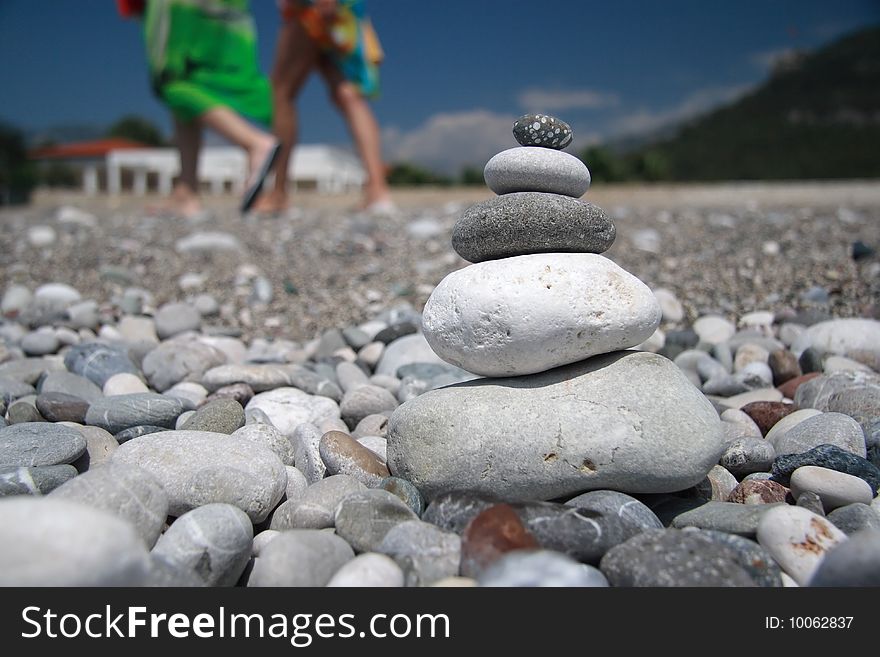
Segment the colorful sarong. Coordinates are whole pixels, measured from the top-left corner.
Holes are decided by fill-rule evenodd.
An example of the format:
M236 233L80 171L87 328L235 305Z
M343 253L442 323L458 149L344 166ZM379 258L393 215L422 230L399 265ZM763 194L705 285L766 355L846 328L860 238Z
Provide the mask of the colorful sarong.
M375 97L379 92L379 65L385 57L377 35L366 13L364 0L338 0L335 14L331 21L325 20L314 6L313 0L280 0L279 4L284 20L296 20L301 23L308 35L341 73L345 79L354 84L365 97Z
M268 79L259 70L256 31L247 0L149 0L145 14L144 31L152 86L155 92L179 119L189 121L215 107L224 106L261 123L270 124L272 114L271 91Z

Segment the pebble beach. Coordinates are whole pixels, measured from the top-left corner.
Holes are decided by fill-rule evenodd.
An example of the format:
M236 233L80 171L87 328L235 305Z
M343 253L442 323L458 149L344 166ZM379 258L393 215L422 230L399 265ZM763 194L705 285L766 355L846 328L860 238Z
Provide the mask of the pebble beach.
M591 186L582 197L576 170L558 188L512 192L505 162L492 187L398 191L399 213L377 218L354 209L355 199L303 193L283 216L237 215L234 198L208 198L209 213L190 221L149 211L144 200L40 193L29 207L0 209L0 396L0 584L8 586L767 586L878 586L880 578L880 191L876 183L848 182L658 186ZM535 234L499 229L491 204L508 203L539 218L549 196L581 199L564 231L550 219L568 211L561 204ZM521 281L541 281L538 297ZM504 238L485 238L486 225Z

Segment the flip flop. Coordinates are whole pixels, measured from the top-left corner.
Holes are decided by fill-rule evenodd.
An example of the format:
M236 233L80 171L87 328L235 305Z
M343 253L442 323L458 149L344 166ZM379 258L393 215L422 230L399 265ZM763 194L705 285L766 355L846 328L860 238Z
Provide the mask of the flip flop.
M240 208L241 213L243 214L249 211L256 200L269 173L277 158L281 146L280 142L276 142L263 161L258 169L256 177L245 193Z

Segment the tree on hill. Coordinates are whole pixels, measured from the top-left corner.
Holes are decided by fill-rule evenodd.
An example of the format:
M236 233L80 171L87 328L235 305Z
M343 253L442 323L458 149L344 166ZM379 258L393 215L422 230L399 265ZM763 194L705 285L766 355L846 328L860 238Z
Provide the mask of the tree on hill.
M24 137L21 131L8 124L0 123L0 205L25 203L29 200L31 192L36 183L36 177L32 163L28 160Z
M150 121L142 117L135 115L128 115L123 117L111 126L107 132L107 136L125 138L151 146L161 146L165 145L165 141L159 129Z

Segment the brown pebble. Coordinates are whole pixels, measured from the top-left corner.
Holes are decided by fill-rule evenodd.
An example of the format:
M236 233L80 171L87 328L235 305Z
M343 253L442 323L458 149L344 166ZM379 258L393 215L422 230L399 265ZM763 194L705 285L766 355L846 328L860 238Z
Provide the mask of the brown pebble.
M757 504L766 504L780 502L784 502L789 489L775 481L767 480L745 480L737 485L733 490L728 497L728 502L750 505Z
M753 419L760 429L763 435L766 436L767 432L781 419L798 409L795 405L781 402L757 401L745 405L740 409Z
M772 352L767 360L772 372L774 385L779 386L786 382L803 374L797 358L793 353L785 349L781 349Z
M368 486L378 486L382 479L391 476L388 468L376 454L359 443L349 435L340 431L329 431L322 436L319 445L319 452L329 475L343 474L350 475Z
M245 383L235 383L220 388L206 398L199 406L203 406L218 399L233 399L245 407L255 393L249 384Z
M506 553L514 550L535 548L539 547L537 540L527 529L514 509L509 504L496 504L482 511L469 522L462 535L460 573L466 577L476 577L496 560Z
M797 389L801 384L821 375L819 372L811 372L786 381L783 385L779 386L778 388L785 398L794 399L795 393Z

